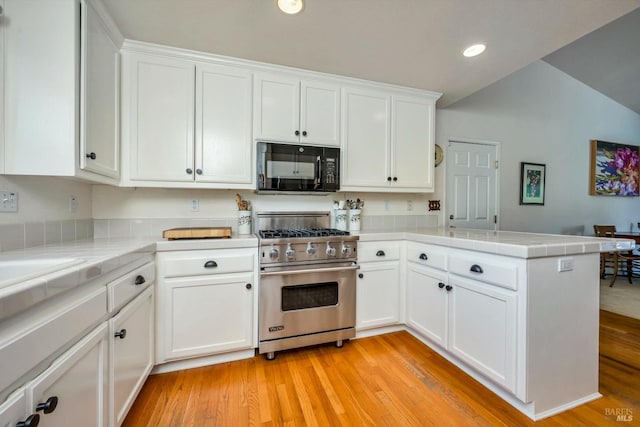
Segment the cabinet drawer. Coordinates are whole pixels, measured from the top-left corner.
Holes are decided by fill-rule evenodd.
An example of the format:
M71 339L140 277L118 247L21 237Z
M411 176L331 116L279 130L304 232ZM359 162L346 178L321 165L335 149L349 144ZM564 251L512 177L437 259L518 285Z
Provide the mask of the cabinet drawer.
M500 286L508 289L517 290L518 280L518 262L505 257L493 256L484 256L480 254L470 253L457 253L450 256L448 266L451 273Z
M366 242L362 243L358 242L358 262L386 261L391 260L400 260L400 244L397 242Z
M0 365L0 390L2 390L54 353L68 345L71 340L77 337L88 328L95 324L107 314L107 306L106 287L102 286L97 290L76 299L62 300L58 307L52 307L48 314L36 315L27 324L34 325L24 328L8 328L0 334L0 360L4 361Z
M149 263L137 269L108 284L108 311L112 312L116 310L132 299L155 281L155 263Z
M258 250L249 252L247 251L221 250L219 251L191 251L178 254L159 254L159 270L162 277L173 277L203 275L220 274L253 271L255 258Z
M444 248L426 244L409 243L407 247L407 261L414 262L426 266L442 270L447 270L447 254Z

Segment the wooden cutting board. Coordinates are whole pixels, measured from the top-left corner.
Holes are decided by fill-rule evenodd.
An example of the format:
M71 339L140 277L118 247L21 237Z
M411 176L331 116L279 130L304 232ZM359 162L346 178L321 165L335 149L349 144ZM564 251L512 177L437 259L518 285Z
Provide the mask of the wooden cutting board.
M231 227L188 227L186 228L176 228L165 230L163 232L163 238L166 238L170 240L185 239L223 238L231 238Z

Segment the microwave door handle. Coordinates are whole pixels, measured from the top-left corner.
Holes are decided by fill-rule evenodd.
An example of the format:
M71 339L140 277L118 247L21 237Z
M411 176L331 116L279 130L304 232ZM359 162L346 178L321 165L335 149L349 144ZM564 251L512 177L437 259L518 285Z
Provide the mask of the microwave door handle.
M321 156L318 155L316 159L317 164L316 173L316 180L314 188L316 189L320 186L322 177L322 165Z

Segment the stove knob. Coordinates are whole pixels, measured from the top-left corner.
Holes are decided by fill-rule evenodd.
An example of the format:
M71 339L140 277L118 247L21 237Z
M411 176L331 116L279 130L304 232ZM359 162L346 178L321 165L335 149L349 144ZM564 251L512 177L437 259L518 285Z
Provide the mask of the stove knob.
M279 252L277 248L273 247L272 247L269 252L269 258L273 260L277 259L279 256Z
M347 245L345 245L343 244L341 251L342 255L345 256L351 256L352 252L352 248Z
M288 244L287 247L285 254L287 258L287 259L291 259L295 258L295 251L291 246L291 244Z
M306 252L309 255L313 255L315 254L317 249L315 244L309 242L307 245Z
M336 249L333 247L332 247L330 243L327 243L326 254L327 256L332 257L336 256Z

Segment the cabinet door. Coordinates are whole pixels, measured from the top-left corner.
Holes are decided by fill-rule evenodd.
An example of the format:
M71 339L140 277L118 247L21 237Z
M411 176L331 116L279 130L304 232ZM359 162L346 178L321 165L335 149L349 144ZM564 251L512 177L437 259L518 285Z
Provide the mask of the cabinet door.
M196 137L195 141L196 157L196 181L217 182L226 188L228 184L246 184L246 188L253 188L253 184L255 162L253 158L253 143L251 131L252 105L252 73L248 70L231 67L199 63L196 67Z
M383 262L362 263L358 275L356 301L356 329L359 330L396 324L399 319L399 261Z
M79 426L91 426L102 427L106 426L107 418L106 404L107 400L107 383L106 379L107 359L107 324L106 321L59 358L45 371L27 386L27 400L29 412L36 412L38 405L50 403L57 398L57 405L53 411L48 414L46 409L38 411L40 415L40 427Z
M126 105L123 117L123 134L129 145L129 172L131 180L193 181L194 177L194 98L195 66L192 62L150 55L127 53L125 57L125 73L123 84L123 93L128 97L123 105Z
M392 107L392 129L391 174L394 179L393 186L399 188L418 189L424 191L433 191L434 185L433 181L434 171L434 102L420 98L393 96Z
M300 130L300 83L299 79L285 77L268 74L257 74L255 79L254 102L254 133L255 139L259 139L298 143Z
M450 323L449 348L452 353L491 379L515 392L516 330L516 293L472 280L465 279L451 274L449 283L454 288L449 292L450 304Z
M446 349L447 343L448 293L446 288L447 278L446 273L417 265L413 263L408 263L407 284L407 324L417 332Z
M33 411L33 413L28 413L27 408L25 392L25 388L23 388L16 392L15 392L0 404L0 426L5 427L14 427L20 422L26 422L31 416L31 425L37 425L36 421L40 416Z
M318 81L302 81L301 86L300 113L300 142L321 145L340 146L339 129L340 107L340 87L335 85Z
M0 46L3 46L3 51L0 55L0 174L4 174L5 170L4 147L5 141L4 137L5 129L5 121L4 106L5 102L4 89L5 82L4 73L5 50L4 37L5 28L7 25L7 19L0 12ZM0 0L0 9L1 7L3 13L5 8L4 0Z
M4 56L5 136L4 141L5 147L4 151L5 173L10 174L73 176L76 172L78 135L78 52L77 48L80 16L80 6L78 1L5 0L2 20L4 31L4 44L0 50Z
M119 95L119 49L110 37L105 25L94 8L92 2L81 2L83 17L81 21L82 44L81 61L81 102L80 165L81 169L116 178L119 174Z
M110 320L109 336L112 341L110 348L110 379L111 393L110 418L112 427L120 426L143 384L152 369L154 360L154 310L153 287L151 287L122 309L115 317Z
M157 361L161 362L251 348L253 344L253 311L254 289L253 274L232 274L228 275L173 278L164 280L160 283L158 297L158 348Z
M370 187L370 191L376 188L388 188L391 182L386 179L391 179L389 168L390 134L390 98L387 94L371 91L365 91L348 88L343 90L342 135L343 139L342 160L342 176L341 187Z

